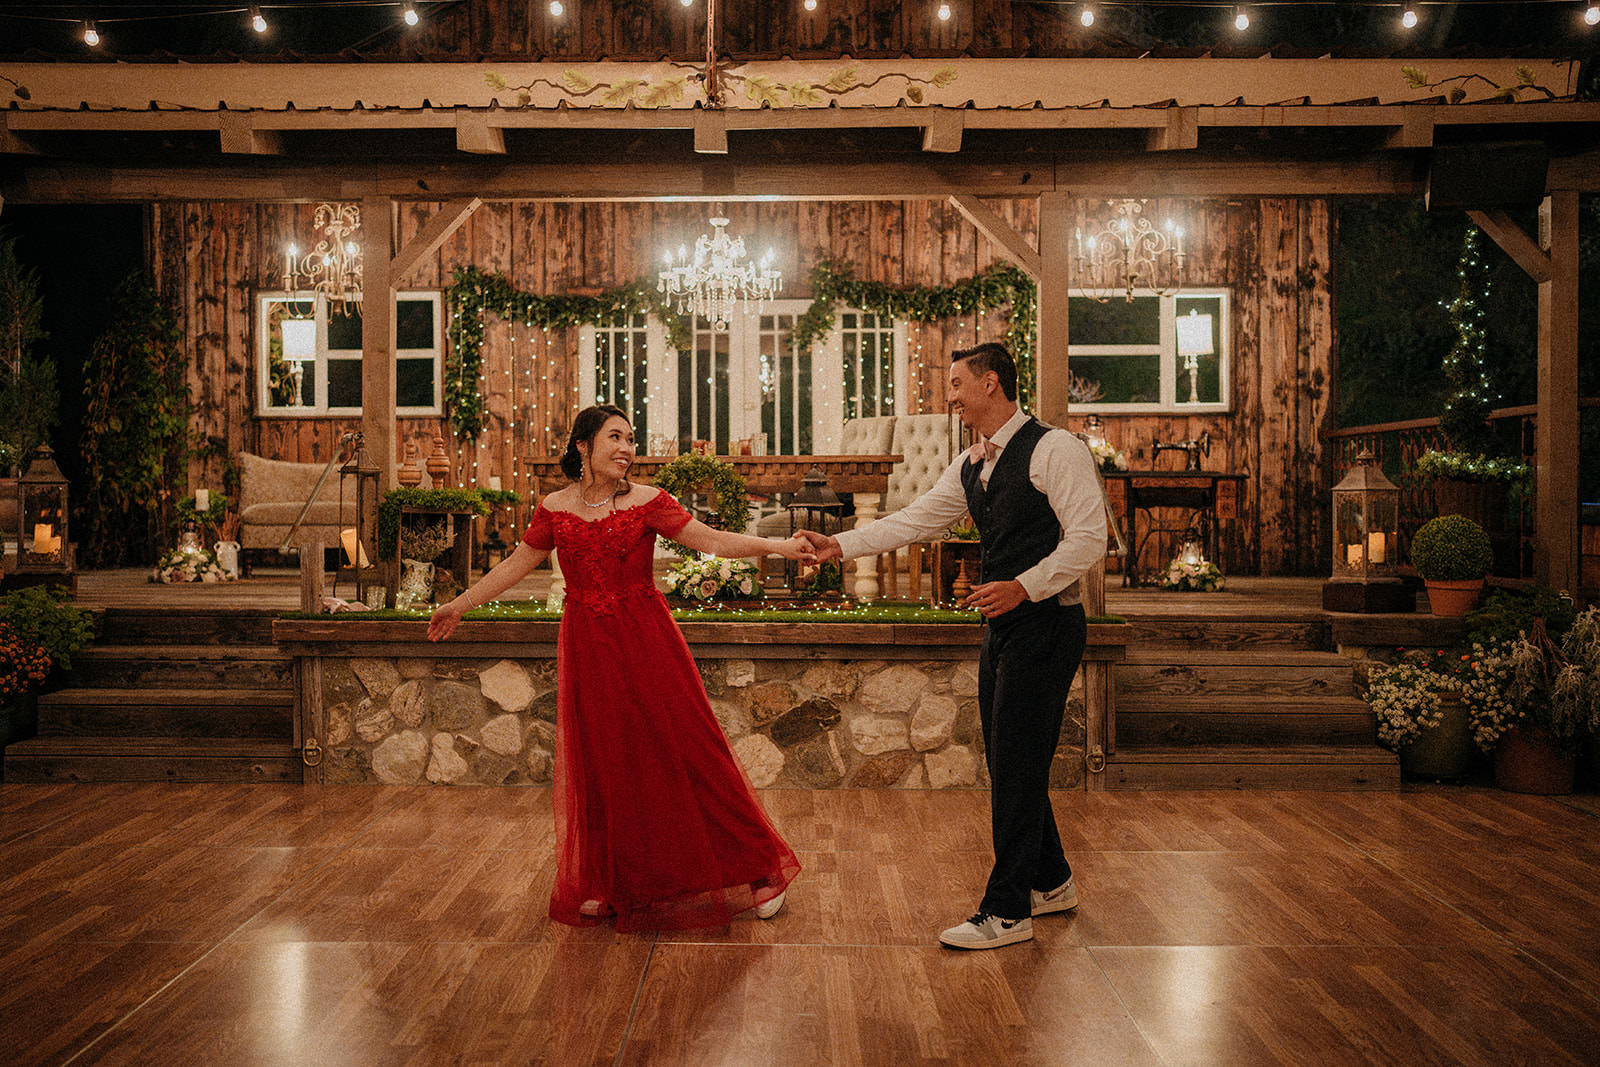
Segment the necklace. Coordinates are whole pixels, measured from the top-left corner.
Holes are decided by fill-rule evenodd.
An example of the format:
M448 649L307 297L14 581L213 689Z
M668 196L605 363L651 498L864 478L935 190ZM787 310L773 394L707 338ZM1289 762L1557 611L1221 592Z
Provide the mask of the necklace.
M580 501L586 506L592 508L600 508L611 502L624 491L624 484L619 484L617 488L608 496L597 503L590 503L584 495L584 490L580 487Z

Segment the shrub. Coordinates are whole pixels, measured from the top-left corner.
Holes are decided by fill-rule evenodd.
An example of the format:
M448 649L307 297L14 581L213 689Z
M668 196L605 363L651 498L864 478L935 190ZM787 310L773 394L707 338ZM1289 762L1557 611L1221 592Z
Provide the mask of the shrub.
M1427 581L1465 581L1485 578L1492 564L1493 558L1491 543L1481 526L1464 516L1454 514L1437 517L1424 524L1413 537L1410 548L1411 562L1420 576Z

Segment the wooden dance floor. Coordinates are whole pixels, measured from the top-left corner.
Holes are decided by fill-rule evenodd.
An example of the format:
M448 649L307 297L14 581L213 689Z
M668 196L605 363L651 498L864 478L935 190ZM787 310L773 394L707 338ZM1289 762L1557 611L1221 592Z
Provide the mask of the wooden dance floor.
M682 1064L686 1065L1127 1064L1593 1064L1600 1044L1600 836L1593 797L1545 799L1472 788L1428 788L1400 793L1059 793L1054 801L1083 902L1076 913L1038 918L1032 943L965 954L937 946L934 935L973 909L987 868L987 797L979 791L768 791L762 796L806 866L779 918L684 934L626 935L552 925L545 912L553 871L549 790L202 785L0 786L0 1064L191 1065Z

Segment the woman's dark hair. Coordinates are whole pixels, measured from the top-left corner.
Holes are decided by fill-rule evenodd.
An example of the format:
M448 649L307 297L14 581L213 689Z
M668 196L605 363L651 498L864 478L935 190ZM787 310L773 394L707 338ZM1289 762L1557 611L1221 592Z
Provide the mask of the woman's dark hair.
M991 371L996 373L1000 387L1008 400L1015 401L1017 396L1016 386L1017 378L1016 366L1010 353L1003 345L995 342L987 342L968 349L957 350L952 353L952 363L970 359L971 370L979 377Z
M622 409L610 404L600 404L588 407L579 412L574 421L565 450L560 462L563 473L572 481L577 482L581 480L583 469L583 460L577 446L581 442L590 446L591 450L593 441L608 420L613 417L621 417L627 422L627 415Z

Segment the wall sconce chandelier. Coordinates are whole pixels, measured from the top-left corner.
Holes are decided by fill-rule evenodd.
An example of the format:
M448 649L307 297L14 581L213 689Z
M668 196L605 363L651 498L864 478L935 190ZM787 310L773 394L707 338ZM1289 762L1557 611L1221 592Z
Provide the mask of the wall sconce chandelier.
M350 314L354 303L359 300L362 284L362 248L353 236L361 227L360 206L353 203L322 203L317 206L313 223L318 238L314 247L302 257L296 245L291 243L284 257L283 289L296 293L308 291L322 295L335 313Z
M692 313L711 321L713 330L726 330L735 306L739 300L755 302L757 312L781 290L782 274L771 266L774 256L769 249L758 262L747 261L743 238L730 238L725 231L730 220L720 216L709 219L714 233L701 235L696 242L692 258L682 246L675 258L669 250L666 254L666 268L659 273L658 291L676 299L678 313Z
M1082 290L1102 304L1121 294L1131 304L1135 289L1152 290L1163 297L1181 290L1185 258L1183 229L1168 218L1159 227L1142 214L1147 201L1129 198L1108 202L1113 214L1103 222L1091 222L1089 234L1077 229L1075 237L1073 288Z

